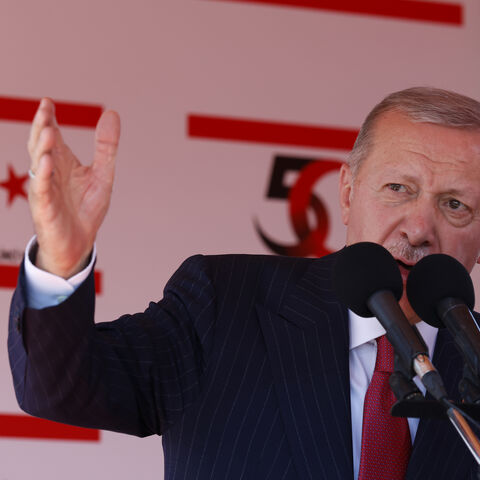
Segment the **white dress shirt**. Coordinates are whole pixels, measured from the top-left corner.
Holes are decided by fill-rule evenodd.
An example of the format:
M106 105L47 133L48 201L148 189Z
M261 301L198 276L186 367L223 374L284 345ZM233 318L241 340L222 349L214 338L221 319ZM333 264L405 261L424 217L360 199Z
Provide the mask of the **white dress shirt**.
M354 479L358 478L358 474L360 458L364 399L367 389L373 375L376 359L376 338L386 333L376 318L363 318L349 311L350 350L349 357L352 430ZM25 256L26 290L28 307L39 309L59 304L71 295L88 276L93 267L96 255L95 246L89 265L79 273L67 280L39 269L31 262L29 253L37 238L33 237L27 247ZM431 359L438 330L423 322L416 325L424 339L429 351ZM413 443L420 419L410 418L408 420ZM420 390L425 394L425 389L416 376L415 381Z
M96 256L96 247L94 246L90 262L86 268L77 274L67 280L40 269L31 262L30 253L36 241L36 236L34 236L27 245L25 255L26 293L28 306L32 308L39 309L57 305L69 297L82 283L87 278L93 267Z

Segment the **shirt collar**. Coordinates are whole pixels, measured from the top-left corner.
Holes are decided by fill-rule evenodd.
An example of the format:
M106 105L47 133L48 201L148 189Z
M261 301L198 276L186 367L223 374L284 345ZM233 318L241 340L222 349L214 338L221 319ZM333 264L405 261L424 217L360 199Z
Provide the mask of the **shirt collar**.
M349 310L350 344L349 348L351 350L363 344L371 341L386 333L384 329L379 322L376 317L362 318L350 310ZM432 358L438 329L422 321L420 321L416 326L427 346L430 358Z

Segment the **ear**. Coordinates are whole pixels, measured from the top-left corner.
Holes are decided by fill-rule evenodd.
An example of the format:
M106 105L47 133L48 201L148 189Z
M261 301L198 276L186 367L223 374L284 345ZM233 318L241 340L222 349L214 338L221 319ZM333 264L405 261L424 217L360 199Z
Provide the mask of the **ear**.
M339 186L340 204L343 224L348 226L350 214L350 209L353 192L353 178L351 170L349 166L345 162L340 169Z

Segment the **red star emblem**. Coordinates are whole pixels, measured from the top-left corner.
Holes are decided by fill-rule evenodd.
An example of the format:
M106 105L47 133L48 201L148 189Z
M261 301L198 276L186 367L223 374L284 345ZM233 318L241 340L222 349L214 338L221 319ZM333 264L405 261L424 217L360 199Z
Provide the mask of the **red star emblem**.
M21 176L17 176L12 166L8 164L8 179L0 183L0 187L6 189L8 192L8 196L7 205L11 205L16 196L22 196L27 198L27 194L24 188L24 184L28 178L28 174Z

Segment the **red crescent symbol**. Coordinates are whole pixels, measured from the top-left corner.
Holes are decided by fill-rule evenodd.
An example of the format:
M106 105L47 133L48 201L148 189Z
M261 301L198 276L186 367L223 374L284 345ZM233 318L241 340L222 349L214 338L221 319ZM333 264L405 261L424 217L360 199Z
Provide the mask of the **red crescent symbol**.
M340 169L342 162L333 160L322 160L310 163L302 169L296 182L289 192L288 198L290 219L292 226L299 241L293 245L281 245L269 239L257 223L256 228L263 241L276 254L291 256L311 256L320 257L332 252L325 247L324 243L328 234L330 222L327 209L324 204L312 191L317 181L327 173ZM308 221L307 213L309 206L314 210L317 225L311 231Z

